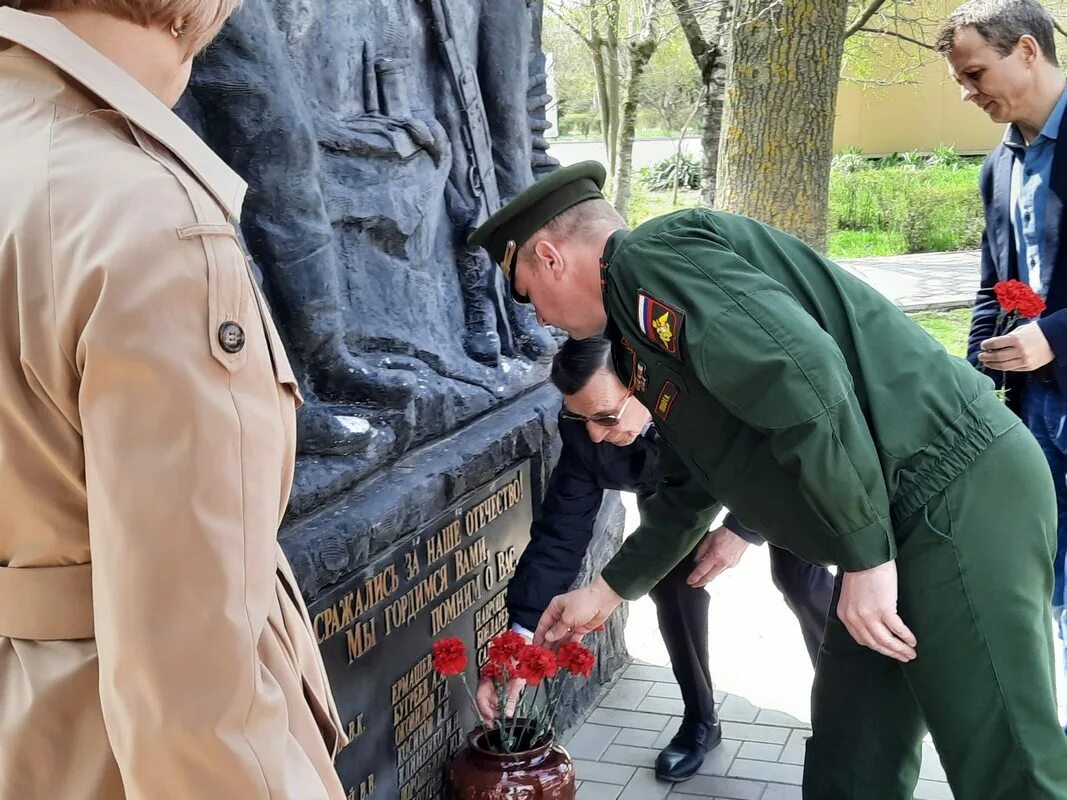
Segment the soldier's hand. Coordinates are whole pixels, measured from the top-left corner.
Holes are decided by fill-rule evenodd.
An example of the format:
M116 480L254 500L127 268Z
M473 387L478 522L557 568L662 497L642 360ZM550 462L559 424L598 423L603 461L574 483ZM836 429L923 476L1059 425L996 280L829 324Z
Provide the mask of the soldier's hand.
M534 645L552 644L566 639L579 640L586 634L598 628L622 602L622 598L611 588L603 578L598 576L593 582L581 588L554 598L540 619L534 638Z
M724 571L737 565L749 545L747 541L725 526L721 526L707 534L698 548L696 555L696 566L687 579L688 586L702 587L709 583Z
M1034 323L1023 325L1006 335L983 340L980 345L981 351L978 356L979 363L988 368L1003 371L1033 371L1051 362L1055 356L1040 326Z
M854 639L860 644L902 662L908 662L916 658L916 638L897 613L898 583L895 561L890 561L871 569L857 572L845 572L842 579L842 587L837 609L837 615Z
M487 725L491 725L499 714L499 698L495 682L484 677L480 682L475 694L475 700L478 711ZM518 700L527 683L523 680L515 678L508 681L506 689L506 706L505 715L509 717L514 716Z

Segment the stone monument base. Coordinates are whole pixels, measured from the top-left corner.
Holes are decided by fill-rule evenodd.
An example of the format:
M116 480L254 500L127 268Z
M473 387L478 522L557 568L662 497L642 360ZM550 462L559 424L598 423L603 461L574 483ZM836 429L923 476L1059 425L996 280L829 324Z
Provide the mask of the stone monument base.
M443 680L432 671L429 654L434 639L454 636L465 640L471 659L465 679L473 690L489 639L507 627L506 586L529 539L530 525L555 458L559 394L543 386L423 449L411 451L388 470L285 527L281 538L307 602L341 715L352 741L336 762L349 797L412 800L443 797L443 768L477 720L458 679ZM591 641L599 661L592 681L571 681L560 706L559 729L570 724L625 662L624 614L616 614ZM616 549L621 537L622 508L615 493L609 493L602 507L594 540L582 569L580 583L599 570Z

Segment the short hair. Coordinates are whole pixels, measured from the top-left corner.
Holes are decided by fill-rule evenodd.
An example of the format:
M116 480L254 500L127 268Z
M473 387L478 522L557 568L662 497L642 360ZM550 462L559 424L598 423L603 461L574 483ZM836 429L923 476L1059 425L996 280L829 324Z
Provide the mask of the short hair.
M611 369L610 359L611 349L611 342L603 337L592 337L585 339L568 339L557 352L553 359L550 377L552 382L561 393L568 396L573 395L582 390L596 373L604 369Z
M936 51L943 56L949 56L954 50L956 34L971 26L1002 56L1009 56L1020 38L1025 35L1030 35L1036 40L1047 61L1058 67L1053 20L1047 9L1035 0L971 0L956 9L941 27L936 44Z
M25 10L58 11L96 11L132 22L143 27L168 26L180 19L184 22L184 39L190 54L199 52L218 34L226 20L234 13L241 4L242 0L23 0L21 4L13 4Z
M601 224L610 224L625 227L626 222L610 203L603 199L593 198L578 203L554 217L531 236L523 245L519 252L519 257L528 257L532 252L540 235L547 233L560 238L573 238L582 236Z

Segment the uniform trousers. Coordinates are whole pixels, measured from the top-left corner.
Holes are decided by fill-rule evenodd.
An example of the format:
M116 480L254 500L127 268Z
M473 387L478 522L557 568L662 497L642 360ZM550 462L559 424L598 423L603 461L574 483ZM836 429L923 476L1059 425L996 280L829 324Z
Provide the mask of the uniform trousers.
M918 778L922 737L929 728L956 800L1067 800L1067 738L1058 723L1053 672L1053 642L1047 611L1053 587L1053 561L1057 548L1055 494L1049 470L1039 445L1021 423L994 438L944 489L895 526L900 616L917 637L917 659L905 665L857 644L836 616L837 588L817 669L812 700L813 734L807 744L803 796L808 800L910 800Z

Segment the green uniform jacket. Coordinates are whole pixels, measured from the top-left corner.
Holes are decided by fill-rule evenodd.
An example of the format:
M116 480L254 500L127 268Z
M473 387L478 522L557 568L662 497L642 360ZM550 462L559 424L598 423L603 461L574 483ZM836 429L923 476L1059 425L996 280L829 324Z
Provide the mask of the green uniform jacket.
M618 372L649 410L668 447L662 448L660 487L645 507L640 526L605 569L602 576L625 599L642 596L695 546L724 502L745 526L814 564L836 564L848 572L866 569L895 558L894 525L919 509L966 467L991 440L1018 422L994 394L992 381L955 357L879 293L790 236L747 218L701 209L673 213L612 236L603 255L604 297Z

